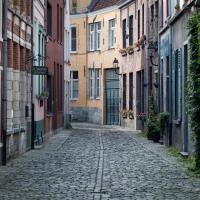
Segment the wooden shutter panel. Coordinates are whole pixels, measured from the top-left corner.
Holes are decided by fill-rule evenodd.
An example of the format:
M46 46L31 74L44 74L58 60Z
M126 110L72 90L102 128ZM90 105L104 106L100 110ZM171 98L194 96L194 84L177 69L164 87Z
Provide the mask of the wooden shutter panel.
M172 113L173 119L175 119L175 77L176 79L175 74L175 66L176 68L175 63L175 51L173 51L172 56L172 104L173 108Z
M178 91L179 95L178 96L178 100L179 104L178 105L178 119L181 120L182 114L181 116L182 110L182 74L181 76L182 68L182 49L179 49L178 54Z

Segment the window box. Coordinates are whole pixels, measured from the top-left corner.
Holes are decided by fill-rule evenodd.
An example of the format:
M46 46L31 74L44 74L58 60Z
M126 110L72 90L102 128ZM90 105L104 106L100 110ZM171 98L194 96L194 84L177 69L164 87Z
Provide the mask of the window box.
M131 46L127 48L127 52L130 56L131 55L134 53L134 48Z
M126 48L122 48L124 49L120 49L119 52L122 56L127 56L127 52Z

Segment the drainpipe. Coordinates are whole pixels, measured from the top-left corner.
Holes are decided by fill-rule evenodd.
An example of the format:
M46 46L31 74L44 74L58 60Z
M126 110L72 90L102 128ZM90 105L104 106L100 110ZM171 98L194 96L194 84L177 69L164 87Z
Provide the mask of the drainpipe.
M146 7L147 5L146 10L146 39L147 43L146 48L146 113L148 117L149 114L149 100L150 96L149 91L150 93L149 86L149 0L146 1Z
M8 62L7 55L8 57L7 46L7 21L8 5L8 1L6 0L4 1L3 2L3 38L3 115L2 113L3 117L3 151L2 164L5 165L6 165L6 160L7 162L6 155L6 147L7 129L7 72Z
M31 128L32 126L31 131L31 149L34 149L34 136L35 132L34 127L34 110L33 95L33 82L32 67L31 68ZM34 13L34 2L36 1L32 1L31 8L31 16L32 20L31 20L33 25L32 28L31 33L32 31L32 37L31 35L32 39L31 41L32 47L32 53L31 58L32 56L32 60L31 64L33 64L34 60L33 44L33 36L34 30L33 32L34 26L33 20L34 18L33 19Z
M159 34L160 28L160 23L161 15L160 11L161 13L160 8L160 1L158 1L158 81L157 96L157 105L158 113L160 113L160 58L161 54L160 49L161 51L160 45L161 41L160 40L160 32Z

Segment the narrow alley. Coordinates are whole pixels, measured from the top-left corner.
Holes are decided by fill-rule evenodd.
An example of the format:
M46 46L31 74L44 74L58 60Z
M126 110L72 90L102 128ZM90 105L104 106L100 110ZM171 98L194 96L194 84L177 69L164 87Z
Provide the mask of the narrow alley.
M176 159L168 155L164 146L148 141L140 135L143 133L131 131L127 129L108 127L110 126L98 126L86 124L73 124L73 129L67 131L63 131L53 137L40 149L36 149L28 152L14 160L10 161L6 167L1 166L0 175L0 199L19 200L43 199L90 200L134 200L132 199L142 200L159 199L157 200L169 199L184 200L182 199L192 200L196 200L200 199L200 180L189 177L184 169L177 163Z

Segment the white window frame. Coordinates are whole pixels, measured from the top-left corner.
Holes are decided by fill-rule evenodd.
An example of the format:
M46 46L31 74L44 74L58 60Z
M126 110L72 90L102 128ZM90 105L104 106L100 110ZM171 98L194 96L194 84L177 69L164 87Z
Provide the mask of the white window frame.
M95 95L96 99L100 99L101 93L101 80L100 69L96 69L95 74ZM99 84L97 88L97 82ZM100 92L97 92L98 91Z
M89 24L89 49L90 51L94 51L95 49L95 41L94 43L95 39L95 28L94 24Z
M94 69L90 68L89 71L89 97L90 99L94 99L95 97L94 89L95 87L95 73Z
M77 53L77 46L78 48L77 42L78 40L77 39L78 31L77 30L78 30L76 25L71 25L70 30L70 53ZM72 30L71 32L72 28L76 28L76 50L74 52L72 49Z
M101 42L101 24L102 23L99 22L95 23L95 38L96 44L95 42L96 46L95 44L95 50L100 50Z
M74 71L70 71L70 100L78 100L79 96L79 71L77 70L72 70ZM77 97L74 97L73 90L74 92L74 82L77 82L78 88L78 93ZM74 79L73 77L73 73L75 72L78 72L78 79Z
M109 19L109 48L115 48L115 19L111 19L110 21Z

